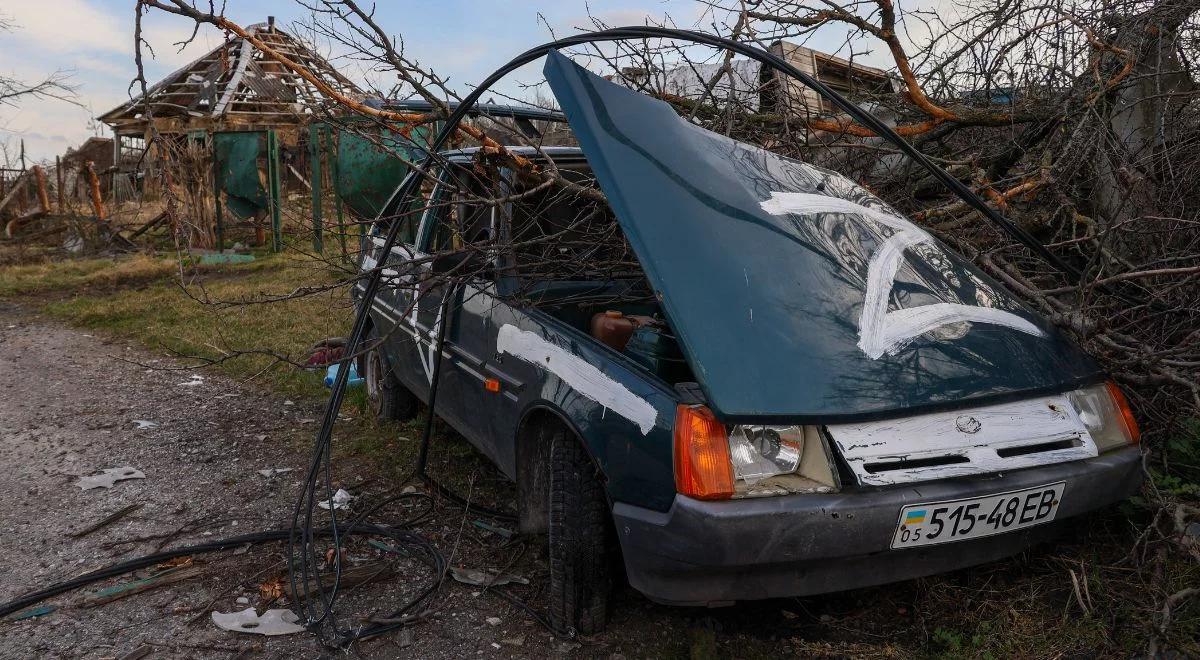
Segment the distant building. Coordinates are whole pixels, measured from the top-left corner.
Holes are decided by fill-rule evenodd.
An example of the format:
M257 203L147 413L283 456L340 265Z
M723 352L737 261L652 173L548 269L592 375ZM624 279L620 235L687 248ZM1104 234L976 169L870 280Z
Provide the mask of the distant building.
M713 78L722 70L723 62L678 65L660 72L639 67L628 67L621 73L627 84L661 89L663 93L698 101L711 84L711 100L723 105L731 102L748 112L789 114L799 116L836 114L834 106L816 92L779 72L763 67L757 60L735 59L730 62L730 71L712 85ZM851 62L839 57L785 41L775 41L768 50L783 58L798 69L852 99L861 100L899 92L900 82L881 69Z
M79 175L87 162L92 162L95 173L102 174L110 170L114 163L113 139L101 137L90 137L77 148L69 148L61 159L61 163L64 186L64 194L72 199L81 200L87 199L89 194L87 180Z

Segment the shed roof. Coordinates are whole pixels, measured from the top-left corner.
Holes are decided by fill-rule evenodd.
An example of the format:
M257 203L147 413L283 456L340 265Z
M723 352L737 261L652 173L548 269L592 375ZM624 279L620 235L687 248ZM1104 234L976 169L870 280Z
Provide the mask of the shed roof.
M191 119L237 117L255 123L273 123L294 121L322 103L320 95L312 85L253 46L247 38L234 37L150 87L146 92L155 116ZM283 55L301 64L340 91L353 96L361 96L361 90L302 42L271 24L262 23L248 26L247 31ZM142 124L145 120L145 101L139 96L101 115L100 120L117 129Z

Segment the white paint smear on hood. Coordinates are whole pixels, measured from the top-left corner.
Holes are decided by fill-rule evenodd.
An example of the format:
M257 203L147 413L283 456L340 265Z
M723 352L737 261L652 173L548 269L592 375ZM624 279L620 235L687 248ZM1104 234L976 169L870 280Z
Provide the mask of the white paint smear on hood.
M648 434L657 421L657 411L651 404L608 376L595 366L535 333L523 330L511 324L505 324L500 328L497 341L497 352L510 354L540 367L554 374L579 393L635 423L644 435Z
M1014 313L995 308L946 302L888 312L894 280L903 260L905 250L921 243L941 248L928 233L901 216L831 196L806 193L772 192L771 198L760 203L761 208L772 215L840 213L869 219L895 230L895 234L884 240L869 262L867 281L859 327L860 333L859 347L872 359L894 354L918 336L946 325L963 322L983 323L1005 327L1034 336L1045 336L1044 332L1031 322Z

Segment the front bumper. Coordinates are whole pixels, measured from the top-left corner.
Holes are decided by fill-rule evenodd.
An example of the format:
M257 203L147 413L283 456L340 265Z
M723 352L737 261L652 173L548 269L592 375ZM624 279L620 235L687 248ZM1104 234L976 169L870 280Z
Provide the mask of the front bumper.
M1010 556L1061 531L1065 520L1122 500L1137 490L1141 482L1140 449L1131 447L1090 459L1027 469L1000 475L986 475L872 490L826 494L806 494L707 503L678 495L669 511L658 512L618 502L613 510L630 584L656 602L681 605L719 605L735 601L817 594L882 584L958 569ZM975 497L1059 482L1067 484L1054 522L980 539L891 551L889 547L903 505Z

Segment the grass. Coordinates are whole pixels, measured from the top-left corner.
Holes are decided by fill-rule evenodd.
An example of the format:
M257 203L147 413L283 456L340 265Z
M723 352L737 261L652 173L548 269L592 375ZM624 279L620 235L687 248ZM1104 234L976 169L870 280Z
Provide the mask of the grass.
M145 263L141 258L109 275L102 284L111 285L113 280L134 286L88 290L44 304L44 313L78 326L136 340L152 348L164 350L198 366L212 361L218 370L238 380L261 384L286 395L319 396L323 389L318 376L287 363L303 363L313 341L346 333L349 305L338 292L320 293L278 302L262 303L265 299L302 286L318 287L332 283L331 278L277 256L248 264L205 268L187 287L181 287L158 262ZM85 284L98 279L98 272L81 276ZM156 278L141 280L150 273L160 273Z
M174 261L142 255L121 258L105 258L70 260L54 260L39 257L35 262L8 266L3 269L4 276L0 280L0 297L13 298L26 298L53 293L74 295L109 289L117 286L167 279L177 270Z

